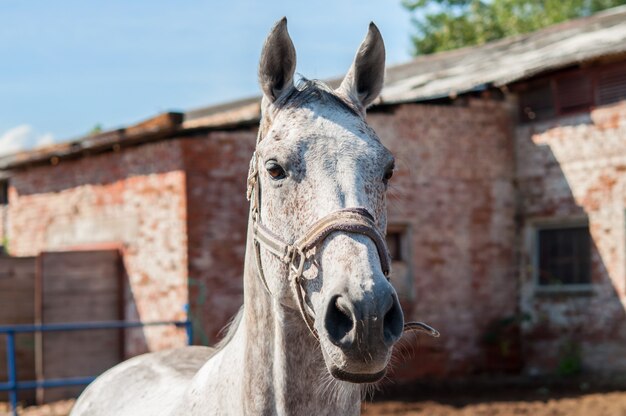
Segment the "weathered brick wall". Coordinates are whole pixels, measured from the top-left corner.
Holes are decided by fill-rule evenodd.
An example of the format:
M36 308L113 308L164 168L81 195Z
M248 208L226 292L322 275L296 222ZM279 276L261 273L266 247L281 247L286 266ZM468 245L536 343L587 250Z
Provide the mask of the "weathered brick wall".
M615 365L604 358L625 356L624 297L625 275L624 236L626 105L596 110L590 115L550 124L522 125L514 131L505 103L473 99L465 106L400 105L369 114L368 119L386 145L397 155L397 168L389 190L389 223L406 227L410 248L409 266L413 276L412 286L402 288L407 318L429 322L442 331L441 339L407 337L408 360L397 373L399 379L466 374L493 368L520 357L493 357L494 350L484 342L492 323L517 315L518 305L533 318L524 328L527 369L554 366L559 343L575 331L582 332L584 365L600 369ZM245 192L248 163L255 143L256 128L243 128L139 146L131 149L15 172L12 182L8 230L13 255L33 255L42 250L65 249L87 244L121 241L125 246L125 264L131 285L126 313L131 320L139 314L143 320L183 318L182 306L189 298L196 327L197 342L211 343L218 339L217 334L242 302L242 275L248 208ZM523 253L519 279L516 248L524 246L524 227L534 219L576 215L588 214L595 245L593 294L585 296L536 296L527 267L529 253ZM158 331L146 334L149 348L158 350L170 341ZM178 331L171 343L182 344L185 336ZM135 337L132 352L140 350L143 339ZM517 293L521 283L522 301L518 304ZM517 233L516 214L523 224Z
M512 184L512 145L506 110L500 104L475 101L468 108L410 105L397 107L394 113L372 113L368 119L384 141L397 156L398 168L391 185L389 205L391 223L406 225L410 227L415 304L406 303L410 318L431 322L443 331L444 337L436 341L420 338L414 359L402 377L409 378L431 374L467 373L485 368L485 352L480 340L488 323L514 314L516 305L512 245L514 241L514 200ZM198 341L211 343L217 339L217 334L242 302L242 277L248 207L245 197L245 179L256 136L256 129L226 132L213 132L204 137L184 139L183 145L187 175L190 297Z
M256 128L244 130L212 132L205 136L185 139L181 142L187 174L188 222L189 295L194 319L196 342L213 344L218 338L218 333L236 312L243 301L243 267L249 204L246 200L246 181L249 163L256 139Z
M549 122L520 125L516 132L517 171L526 238L520 271L521 285L521 309L532 317L524 326L525 353L528 373L556 372L564 359L580 360L584 369L609 372L626 370L626 316L624 309L626 302L625 288L626 278L625 216L626 202L626 101L616 105L595 110L590 113ZM534 283L531 259L533 247L528 240L536 220L556 220L587 215L592 239L592 291L580 293L539 293ZM580 346L580 353L572 352L572 346Z
M411 104L394 107L387 113L370 113L368 119L384 143L396 156L396 172L391 182L388 203L390 224L403 224L408 227L411 249L411 260L414 279L413 305L405 305L406 318L430 323L442 332L440 339L407 336L409 362L398 369L398 377L406 379L434 375L465 374L480 371L489 366L486 350L482 340L490 323L513 315L516 311L516 288L513 245L515 237L512 141L508 113L502 103L474 100L466 107L417 105Z
M11 179L8 231L11 254L18 256L33 256L42 251L64 250L113 243L123 245L124 264L129 283L126 295L126 320L159 320L184 319L184 306L187 302L187 256L185 176L182 170L182 155L179 141L163 141L156 143L74 160L62 161L57 165L33 167L15 172ZM128 332L127 351L130 356L140 352L185 344L184 331L172 328L155 327Z

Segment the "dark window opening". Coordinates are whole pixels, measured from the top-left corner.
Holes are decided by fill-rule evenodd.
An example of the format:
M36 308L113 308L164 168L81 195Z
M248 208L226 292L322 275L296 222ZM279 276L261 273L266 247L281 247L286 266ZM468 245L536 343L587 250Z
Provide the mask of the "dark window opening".
M559 116L579 113L592 110L596 106L612 104L626 99L626 61L613 64L591 67L569 69L547 75L524 83L520 83L511 87L513 91L517 92L519 99L519 110L521 121L528 122L546 120Z
M386 237L386 241L388 250L391 257L392 261L403 261L402 250L402 232L396 231L388 231Z
M555 110L552 98L552 88L550 83L547 79L530 85L528 89L520 94L520 102L521 118L525 121L544 120L555 116Z
M583 225L577 227L540 229L538 233L538 266L539 270L538 281L539 285L578 285L591 283L591 240L588 227Z
M7 205L9 201L8 198L8 193L9 185L8 180L0 180L0 205Z
M561 114L568 114L585 111L589 109L593 106L593 86L591 77L585 72L577 72L565 74L554 79L555 89L556 106Z
M626 99L626 67L612 67L600 72L598 76L597 87L597 101L599 105L603 105L612 104Z

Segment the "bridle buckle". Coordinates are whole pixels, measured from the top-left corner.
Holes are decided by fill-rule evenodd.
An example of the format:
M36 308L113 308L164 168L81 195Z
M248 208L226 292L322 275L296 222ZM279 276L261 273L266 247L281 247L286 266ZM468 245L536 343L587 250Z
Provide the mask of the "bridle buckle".
M303 271L306 260L306 256L300 247L295 247L292 252L290 261L290 265L291 273L293 278L298 279L302 276Z

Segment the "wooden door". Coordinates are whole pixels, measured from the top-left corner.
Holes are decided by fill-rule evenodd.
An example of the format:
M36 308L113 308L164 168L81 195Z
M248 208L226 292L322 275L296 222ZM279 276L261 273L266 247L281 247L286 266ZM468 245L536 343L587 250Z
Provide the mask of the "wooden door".
M37 279L36 294L36 320L44 324L89 322L119 320L123 319L123 298L121 258L118 250L95 251L47 252L40 254L40 272ZM41 334L37 340L37 373L40 378L45 379L92 376L98 375L121 361L123 356L123 330L83 330L72 332L49 332ZM47 402L77 396L84 387L63 387L51 389L40 390L38 394L40 401Z
M0 256L0 325L33 324L35 317L34 294L36 261L35 257L9 257ZM16 355L16 363L18 371L18 381L35 380L34 334L18 334L15 339ZM8 380L6 350L6 336L0 335L0 383ZM20 391L19 396L20 400L34 400L34 391ZM0 401L7 400L8 395L0 392Z

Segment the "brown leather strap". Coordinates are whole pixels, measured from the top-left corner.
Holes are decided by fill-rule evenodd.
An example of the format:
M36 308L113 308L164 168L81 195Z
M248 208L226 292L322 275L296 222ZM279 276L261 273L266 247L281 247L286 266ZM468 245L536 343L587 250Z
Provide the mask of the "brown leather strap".
M384 237L379 231L370 213L365 208L346 208L332 213L324 217L313 225L305 236L298 240L294 245L302 252L306 254L312 249L316 247L320 244L333 232L343 232L360 234L368 237L375 243L384 275L388 276L390 272L390 260Z

